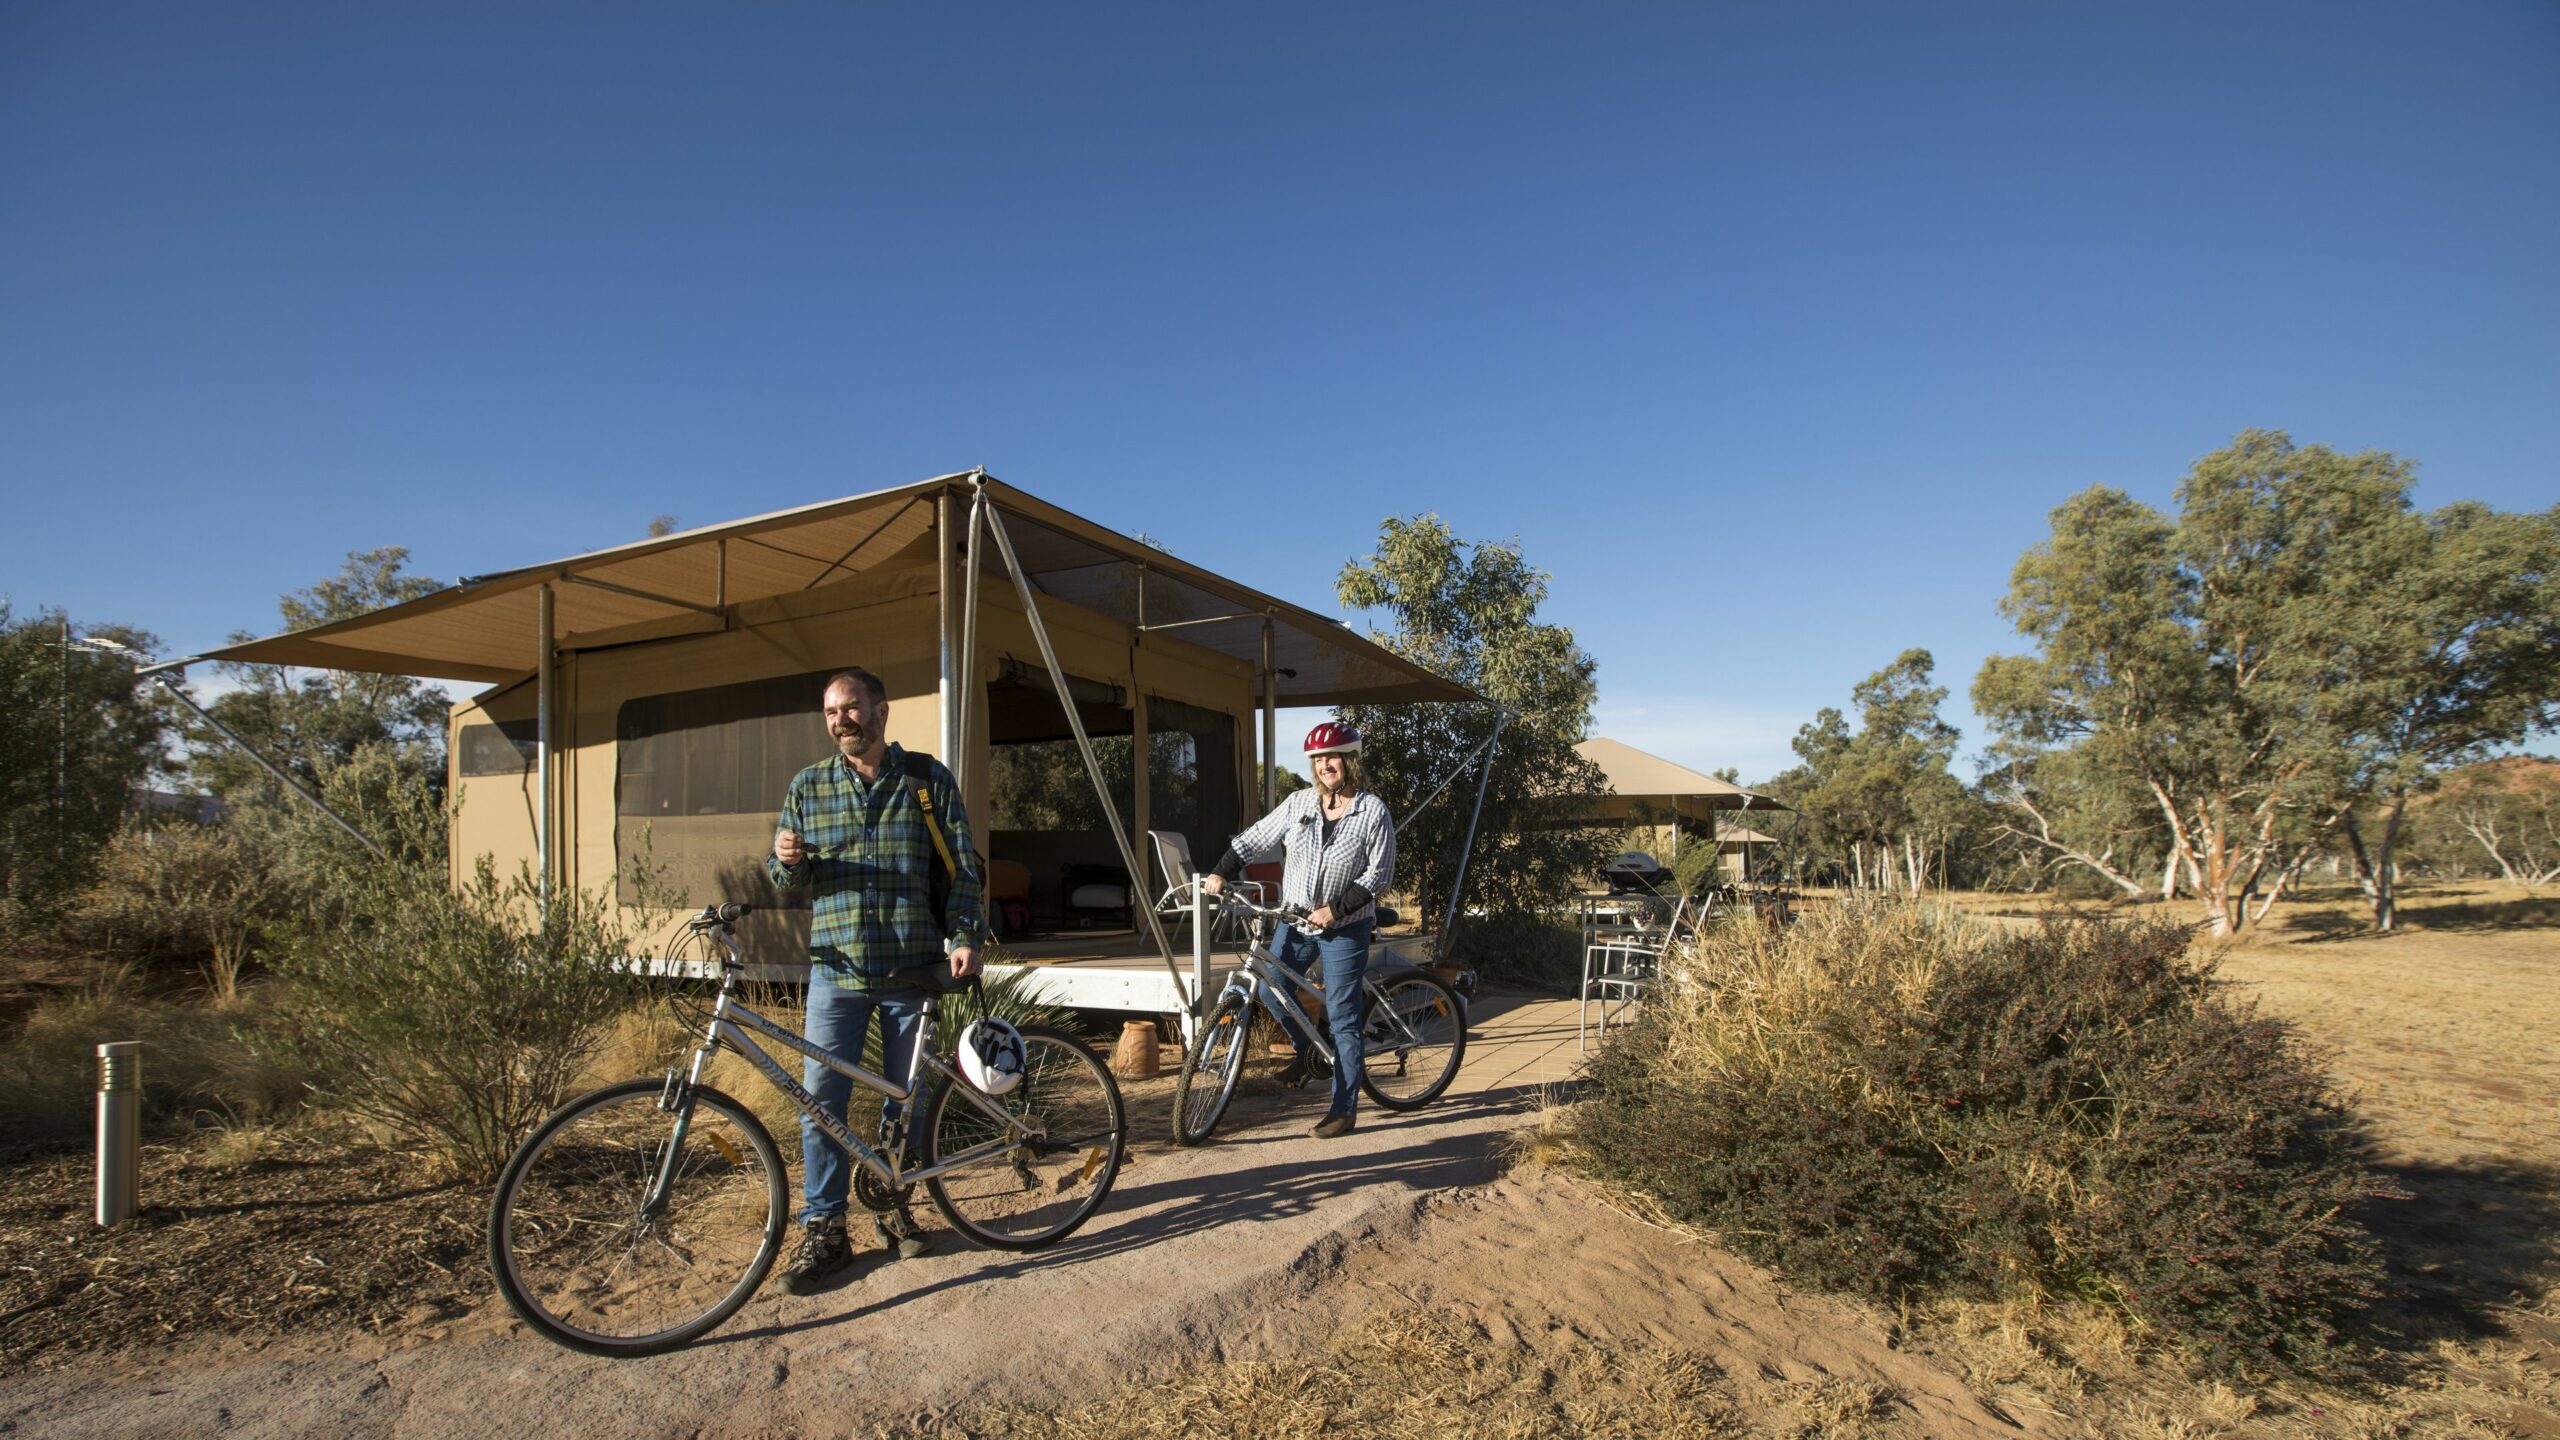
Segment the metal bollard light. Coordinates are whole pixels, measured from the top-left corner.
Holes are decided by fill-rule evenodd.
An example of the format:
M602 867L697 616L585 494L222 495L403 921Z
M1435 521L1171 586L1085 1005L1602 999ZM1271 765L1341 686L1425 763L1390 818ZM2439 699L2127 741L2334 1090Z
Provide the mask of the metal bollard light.
M97 1224L110 1227L135 1216L141 1113L141 1041L101 1043L98 1047L100 1066L97 1131L98 1137Z

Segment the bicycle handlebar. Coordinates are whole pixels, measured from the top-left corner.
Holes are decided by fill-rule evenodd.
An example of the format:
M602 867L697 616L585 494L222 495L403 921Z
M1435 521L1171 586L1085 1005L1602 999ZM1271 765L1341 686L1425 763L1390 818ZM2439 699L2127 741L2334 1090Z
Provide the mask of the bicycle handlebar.
M1306 919L1308 912L1301 907L1284 903L1276 906L1264 906L1244 898L1229 887L1214 894L1209 898L1228 909L1261 918L1292 922ZM1196 888L1201 881L1196 878L1188 884Z
M754 906L741 902L725 902L712 906L707 906L689 923L696 927L731 924L752 912Z

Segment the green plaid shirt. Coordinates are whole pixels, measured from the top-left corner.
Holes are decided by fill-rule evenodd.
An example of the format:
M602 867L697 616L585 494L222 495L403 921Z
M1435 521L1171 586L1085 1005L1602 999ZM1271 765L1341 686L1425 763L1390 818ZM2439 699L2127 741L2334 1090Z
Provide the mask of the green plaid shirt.
M788 868L768 854L766 872L777 890L812 890L811 960L858 987L880 982L903 970L941 962L951 946L978 943L982 888L961 797L947 767L930 761L926 785L955 864L947 899L947 923L936 925L929 893L929 873L936 854L899 745L890 744L877 780L866 782L840 754L799 771L789 786L777 823L800 834L806 849L800 864Z

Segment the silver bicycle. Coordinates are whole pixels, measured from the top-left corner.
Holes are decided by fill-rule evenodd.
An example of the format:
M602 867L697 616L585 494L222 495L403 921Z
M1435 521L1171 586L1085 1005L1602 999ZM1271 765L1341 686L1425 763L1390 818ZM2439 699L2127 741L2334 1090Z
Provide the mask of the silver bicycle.
M742 1056L853 1160L853 1199L878 1215L901 1211L918 1182L953 1228L984 1247L1034 1250L1072 1234L1107 1197L1122 1160L1127 1132L1119 1089L1104 1063L1077 1038L1040 1025L1020 1024L1028 1059L1020 1085L1000 1097L973 1087L950 1056L933 1053L933 997L907 1075L896 1081L871 1073L751 1010L734 994L742 961L732 924L751 908L729 903L703 910L686 929L719 947L722 973L698 1048L665 1076L611 1084L571 1100L543 1122L506 1165L492 1201L489 1229L491 1263L506 1303L537 1332L569 1348L606 1356L644 1356L681 1346L710 1331L742 1306L770 1271L787 1233L792 1201L784 1157L764 1124L738 1100L702 1082L706 1065L724 1044ZM748 1036L752 1030L909 1107L897 1131L870 1148ZM936 1088L920 1109L912 1104L930 1083Z
M1244 920L1249 928L1245 958L1197 1032L1176 1085L1174 1134L1179 1145L1195 1145L1208 1138L1228 1107L1243 1074L1257 1014L1290 1016L1327 1064L1337 1063L1327 1022L1312 1017L1298 998L1309 982L1278 962L1268 947L1278 924L1304 921L1303 911L1261 906L1226 892L1215 897L1228 915ZM1455 990L1430 972L1391 964L1382 968L1374 963L1364 977L1364 1092L1387 1109L1408 1110L1427 1104L1445 1091L1457 1072L1465 1047L1465 1010Z

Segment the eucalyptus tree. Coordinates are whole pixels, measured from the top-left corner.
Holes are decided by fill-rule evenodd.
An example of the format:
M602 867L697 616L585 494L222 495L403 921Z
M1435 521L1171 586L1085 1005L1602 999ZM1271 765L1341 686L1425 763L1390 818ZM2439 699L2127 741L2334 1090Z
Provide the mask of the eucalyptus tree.
M157 643L146 633L115 626L78 627L60 612L46 611L21 619L0 599L0 917L47 914L92 875L100 852L131 807L135 791L159 764L165 731L164 715L135 680L132 655L149 651Z
M1998 815L1991 828L2006 838L2033 873L2048 877L2079 870L2106 882L2127 898L2175 899L2177 869L2160 816L2147 794L2075 749L2044 749L2000 743L1991 748L1980 791Z
M1937 713L1948 692L1933 682L1934 660L1929 650L1914 648L1857 684L1851 692L1859 723L1853 731L1844 712L1826 707L1791 742L1801 763L1771 783L1776 796L1800 810L1856 886L1921 892L1946 866L1947 852L1968 823L1972 797L1949 769L1960 734Z
M2560 761L2528 755L2512 755L2458 769L2411 808L2410 826L2423 859L2464 873L2493 870L2512 885L2527 888L2560 882Z
M2472 762L2560 722L2560 507L2540 513L2507 513L2464 501L2425 515L2405 515L2388 538L2373 593L2340 635L2335 680L2319 697L2325 716L2366 770L2358 789L2371 797L2375 832L2370 838L2353 808L2339 822L2380 929L2396 923L2396 847L2409 803L2442 770Z
M1435 513L1382 521L1373 553L1345 565L1336 582L1342 604L1384 618L1370 637L1387 648L1512 710L1486 790L1474 857L1467 870L1469 900L1501 913L1530 912L1573 892L1606 857L1614 832L1586 821L1593 800L1606 790L1605 774L1573 748L1585 737L1596 689L1596 664L1567 629L1538 619L1551 577L1530 565L1518 541L1461 540ZM1459 786L1417 815L1413 808L1491 734L1497 716L1491 707L1463 703L1345 706L1338 712L1364 733L1363 767L1369 781L1398 817L1398 879L1434 908L1446 897L1466 842L1473 797Z
M2520 653L2537 622L2496 617L2536 614L2551 592L2547 560L2502 589L2482 577L2535 552L2506 523L2468 506L2420 517L2411 504L2412 466L2392 454L2298 447L2281 432L2249 431L2197 462L2178 487L2174 519L2107 486L2079 493L2053 512L2051 536L2022 555L2001 608L2036 647L2035 655L1991 657L1976 678L1973 697L2013 755L2037 761L2056 754L2138 791L2155 807L2177 876L2199 899L2216 935L2233 933L2250 921L2249 896L2265 888L2260 915L2303 861L2345 823L2351 804L2380 787L2414 785L2426 767L2549 721L2548 686Z

